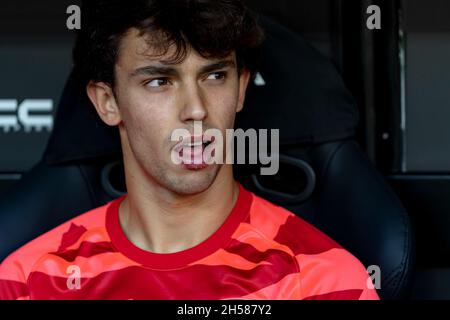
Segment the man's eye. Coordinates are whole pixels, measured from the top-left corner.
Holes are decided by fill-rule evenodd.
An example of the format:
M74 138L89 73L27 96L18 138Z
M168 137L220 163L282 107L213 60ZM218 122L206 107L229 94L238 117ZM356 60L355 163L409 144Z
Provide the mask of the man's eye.
M225 78L226 76L226 72L216 72L209 74L207 78L209 80L221 80Z
M160 87L169 84L169 80L164 78L158 78L160 79L155 79L147 82L146 85L146 86L153 87Z

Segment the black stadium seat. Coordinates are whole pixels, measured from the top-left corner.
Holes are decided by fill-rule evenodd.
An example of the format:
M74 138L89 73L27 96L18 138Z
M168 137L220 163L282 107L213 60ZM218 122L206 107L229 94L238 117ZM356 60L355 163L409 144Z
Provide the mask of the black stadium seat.
M414 261L413 239L408 215L396 197L353 139L358 120L357 108L333 65L299 36L264 18L263 24L267 32L267 39L262 50L258 81L250 86L245 108L238 116L236 127L280 129L280 172L274 176L259 176L259 166L235 166L236 178L250 190L289 209L321 229L360 259L366 266L375 265L381 269L381 287L379 291L381 298L393 299L407 297ZM11 190L0 196L0 259L29 240L65 221L92 208L102 205L125 192L123 171L117 130L103 125L83 91L72 76L67 83L59 108L54 130L43 159Z

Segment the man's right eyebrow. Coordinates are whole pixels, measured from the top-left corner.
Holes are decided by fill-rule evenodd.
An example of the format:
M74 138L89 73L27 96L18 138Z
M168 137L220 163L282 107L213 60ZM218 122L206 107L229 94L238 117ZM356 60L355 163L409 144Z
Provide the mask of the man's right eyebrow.
M174 76L178 74L178 72L173 67L157 66L147 66L139 68L138 68L133 71L130 75L130 78L143 75L150 76L159 75L170 76Z

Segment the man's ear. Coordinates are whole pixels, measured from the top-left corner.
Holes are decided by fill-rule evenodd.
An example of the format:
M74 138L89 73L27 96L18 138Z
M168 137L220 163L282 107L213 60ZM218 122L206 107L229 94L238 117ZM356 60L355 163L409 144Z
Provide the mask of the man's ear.
M95 107L97 112L100 117L107 125L112 126L117 126L121 122L121 118L118 106L113 92L111 87L107 84L102 82L96 82L90 81L86 88L87 94L91 101Z
M250 77L250 72L247 68L243 68L240 73L239 80L239 95L237 108L236 112L240 112L243 108L245 100L246 91L249 83Z

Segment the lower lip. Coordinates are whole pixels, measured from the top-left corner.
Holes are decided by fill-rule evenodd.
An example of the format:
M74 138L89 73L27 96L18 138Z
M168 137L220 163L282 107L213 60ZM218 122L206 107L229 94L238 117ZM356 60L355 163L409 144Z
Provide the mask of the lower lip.
M182 165L184 169L195 171L201 170L207 168L209 165L205 163L199 164L187 164L183 163Z

